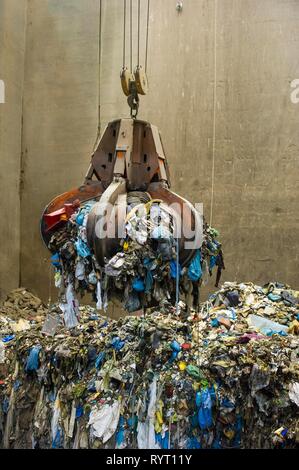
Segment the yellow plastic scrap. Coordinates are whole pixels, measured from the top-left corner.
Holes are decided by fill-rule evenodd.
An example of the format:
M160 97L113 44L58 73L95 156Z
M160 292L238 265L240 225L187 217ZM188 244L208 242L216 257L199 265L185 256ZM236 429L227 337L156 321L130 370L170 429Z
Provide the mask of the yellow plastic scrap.
M93 394L87 399L87 402L91 402L95 400L100 396L100 392L97 392Z
M233 437L235 436L235 431L231 429L224 429L223 432L226 437L230 440L234 438Z
M181 361L180 361L178 365L180 370L180 371L184 371L186 369L187 365L185 362Z
M212 365L217 366L219 366L225 368L232 367L236 365L236 362L231 360L217 360L213 362Z
M161 425L163 424L163 420L162 413L159 411L156 412L156 417L159 424Z
M299 333L299 324L298 320L293 320L295 321L291 322L288 330L288 333L295 335L298 335Z
M128 252L129 244L126 240L123 245L123 249L126 253L127 250Z
M156 419L154 428L156 433L158 434L161 433L162 429L162 427L159 423L157 419Z
M163 403L160 399L158 406L158 408L156 412L155 428L155 432L159 434L162 430L162 426L164 422L163 417Z

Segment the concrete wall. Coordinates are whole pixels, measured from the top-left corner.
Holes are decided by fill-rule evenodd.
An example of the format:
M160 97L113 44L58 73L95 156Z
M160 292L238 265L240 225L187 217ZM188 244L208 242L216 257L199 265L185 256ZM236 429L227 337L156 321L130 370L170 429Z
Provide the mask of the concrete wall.
M299 196L299 107L290 101L290 82L299 76L298 48L299 40L299 1L289 0L184 0L182 14L176 11L176 0L151 0L149 74L150 91L147 97L142 99L140 117L150 120L159 126L169 160L173 186L173 190L195 202L204 202L206 219L210 221L214 143L214 192L212 224L219 229L224 248L226 267L223 279L263 283L276 279L299 288L299 271L298 238L299 220L298 210ZM102 121L109 121L120 113L124 116L129 114L119 86L118 70L122 60L122 20L118 14L119 0L105 0L103 54L101 88L101 109ZM115 52L111 57L109 44Z
M151 0L150 41L148 69L150 93L141 99L140 118L148 119L159 126L171 168L173 190L195 202L203 202L208 221L211 213L212 173L214 169L213 225L220 230L227 268L223 279L263 283L275 278L299 288L298 230L299 226L298 205L299 197L298 162L299 132L299 106L290 102L290 82L299 76L298 50L299 38L299 1L289 0L184 0L182 14L176 11L176 0ZM38 226L40 214L45 204L56 195L80 183L85 173L96 136L100 82L100 101L101 127L114 118L128 115L128 109L119 84L119 72L122 65L122 0L102 0L103 14L101 76L98 75L99 17L99 0L28 0L28 11L23 120L22 162L23 184L21 196L21 282L45 298L49 290L49 257L40 240ZM144 34L146 0L142 0L142 30ZM145 49L142 41L141 57Z
M21 202L22 213L21 220L21 283L47 299L49 294L50 274L49 252L42 244L39 232L39 222L43 209L56 195L82 183L90 160L90 155L97 136L98 107L99 33L98 0L29 0L25 71L23 151L23 169L24 175Z
M18 286L19 282L20 238L20 199L19 195L20 183L21 139L22 109L24 65L26 15L26 0L0 0L0 78L5 84L5 104L0 104L0 215L1 219L0 242L1 251L0 262L0 297L10 290Z

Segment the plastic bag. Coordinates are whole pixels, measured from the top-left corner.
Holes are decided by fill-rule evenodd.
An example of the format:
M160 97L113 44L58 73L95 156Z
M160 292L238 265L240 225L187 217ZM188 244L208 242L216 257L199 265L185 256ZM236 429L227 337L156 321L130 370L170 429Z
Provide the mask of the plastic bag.
M97 283L97 300L96 307L99 311L100 310L103 308L102 297L101 287L101 283L99 280Z
M61 303L59 306L63 313L64 317L64 321L67 328L70 329L75 327L79 324L77 316L79 315L79 305L74 293L73 284L69 283L66 290L66 303Z
M82 257L83 258L90 256L91 254L90 250L86 243L84 242L80 239L78 239L75 243L75 245L78 255Z
M213 425L212 412L212 402L209 390L207 389L206 389L201 392L197 392L196 397L196 404L198 408L199 406L198 417L198 422L201 429L204 430L212 426Z
M28 358L27 359L27 360L25 368L26 372L32 371L36 371L39 367L39 355L41 348L41 346L35 346L31 348Z
M89 420L88 425L91 426L91 431L94 437L102 438L104 444L106 442L112 437L116 430L118 425L120 414L120 403L116 400L111 406L106 404L99 409L95 407L91 412Z
M171 278L176 279L177 277L177 261L175 260L171 260L170 263L170 274ZM179 277L181 274L181 268L180 263L178 267Z
M145 288L145 286L143 280L139 277L134 279L133 278L132 287L136 292L144 292Z
M200 250L196 250L196 254L195 255L191 261L188 270L188 278L192 281L194 282L199 280L200 279L202 275L201 262L201 257Z

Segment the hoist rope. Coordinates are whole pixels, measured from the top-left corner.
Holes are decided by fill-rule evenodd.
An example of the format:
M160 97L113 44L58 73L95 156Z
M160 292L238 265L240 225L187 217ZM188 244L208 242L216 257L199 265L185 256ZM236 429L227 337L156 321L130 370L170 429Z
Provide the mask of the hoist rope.
M133 52L133 40L132 23L132 0L130 0L130 68L131 74L133 71L133 66L132 62Z
M140 0L138 0L138 30L137 47L137 65L139 68L140 64Z
M123 31L123 69L125 69L126 51L126 0L124 0L124 14Z
M93 147L93 153L94 153L97 147L101 130L101 101L100 97L101 83L101 67L102 45L102 0L99 0L99 40L98 61L98 126L96 140Z
M102 52L102 0L100 0L99 7L99 71L98 69L99 76L99 80L98 101L98 133L97 140L99 136L101 131L101 101L100 97L101 83L101 72Z
M52 286L52 266L50 262L49 271L49 283L48 300L48 313L50 310L51 302Z
M216 131L216 117L217 95L217 0L215 0L214 15L214 77L213 100L213 126L212 149L212 164L211 187L211 194L210 217L210 225L212 225L213 217L214 193L215 166L215 153Z
M147 67L148 55L148 51L149 33L149 22L150 4L150 0L148 0L147 7L147 19L146 36L146 41L145 58L145 72L147 72Z
M179 259L179 236L177 232L176 247L176 313L178 316L179 312L179 282L180 278Z

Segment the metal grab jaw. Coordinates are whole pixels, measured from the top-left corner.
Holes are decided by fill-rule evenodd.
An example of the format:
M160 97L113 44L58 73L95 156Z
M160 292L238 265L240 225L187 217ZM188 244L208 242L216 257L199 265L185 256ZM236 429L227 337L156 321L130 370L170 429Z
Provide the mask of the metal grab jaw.
M174 204L174 216L181 217L184 210L183 226L188 224L189 228L194 229L198 214L189 202L170 191L170 178L168 165L158 128L150 123L135 119L119 119L109 123L103 133L92 156L90 165L83 185L57 197L46 207L41 220L41 234L47 246L52 234L67 222L67 217L64 208L91 200L98 201L93 207L88 217L87 224L87 236L89 245L93 250L99 264L103 266L106 258L113 256L119 249L121 236L110 237L103 231L108 229L99 223L104 214L105 207L120 205L119 210L112 210L108 218L108 225L113 223L122 226L126 217L127 195L146 193L150 199L159 199L169 206ZM179 241L180 249L180 262L183 267L191 260L194 254L194 249L185 249L186 236L182 235ZM122 213L124 220L118 220Z

